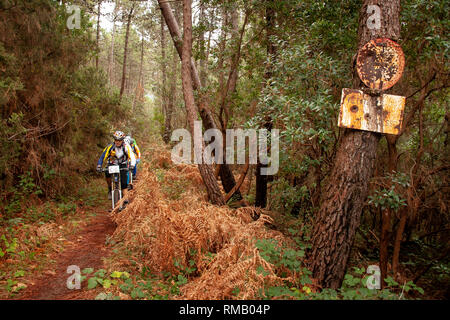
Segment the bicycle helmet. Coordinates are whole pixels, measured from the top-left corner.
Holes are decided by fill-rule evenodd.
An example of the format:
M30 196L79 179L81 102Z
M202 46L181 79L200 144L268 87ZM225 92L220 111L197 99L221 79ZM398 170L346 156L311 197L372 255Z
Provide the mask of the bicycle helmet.
M123 132L121 131L116 131L113 135L114 140L120 140L118 141L124 140L125 136Z

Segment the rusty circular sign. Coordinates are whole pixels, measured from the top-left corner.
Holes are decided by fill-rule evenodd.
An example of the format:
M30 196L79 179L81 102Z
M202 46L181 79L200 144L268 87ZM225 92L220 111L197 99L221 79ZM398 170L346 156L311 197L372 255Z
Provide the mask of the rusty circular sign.
M403 52L399 44L387 38L378 38L367 43L359 50L356 63L357 63L357 71L360 78L365 85L372 89L385 90L391 88L401 77L404 69L405 61Z

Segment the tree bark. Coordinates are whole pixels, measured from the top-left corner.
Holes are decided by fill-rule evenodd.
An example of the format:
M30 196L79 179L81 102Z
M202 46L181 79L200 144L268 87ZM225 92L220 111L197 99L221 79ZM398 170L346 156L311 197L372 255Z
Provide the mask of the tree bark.
M309 253L309 265L314 277L322 287L338 289L341 285L344 277L350 252L356 231L359 226L361 214L368 192L369 182L372 176L376 159L376 153L380 135L376 133L346 129L343 135L336 156L328 185L325 189L321 207L315 222L312 235L312 247ZM385 37L397 40L400 35L399 15L400 11L400 0L365 0L360 12L358 33L359 39L358 48L362 47L366 42L379 37ZM367 12L367 5L378 5L381 10L381 29L368 29L367 20L370 15ZM363 88L362 82L355 76L354 88Z
M167 77L166 66L166 50L165 46L166 40L165 42L164 22L164 18L161 13L161 19L160 23L161 31L161 58L162 56L161 65L162 78L161 89L161 109L163 113L165 121L165 126L163 134L163 140L168 144L170 137L164 136L165 132L167 132L166 128L168 125L168 118L169 120L168 112L168 108L166 88L166 81Z
M227 127L229 118L231 117L231 114L229 106L230 99L230 95L235 92L237 83L238 75L239 63L241 55L241 47L246 25L248 20L248 11L245 15L244 22L241 30L239 33L237 24L238 20L237 12L232 13L233 34L231 38L232 42L237 47L231 58L230 69L228 78L227 83L223 90L221 99L220 114L222 126L222 131L225 131ZM222 119L222 111L225 115L226 118Z
M200 25L202 26L200 31L199 33L198 42L200 50L200 80L202 85L206 87L206 57L205 38L204 33L205 35L204 27L206 24L206 20L205 16L206 16L205 10L206 12L205 4L202 0L199 5L200 9L199 20Z
M192 31L191 0L183 0L183 33L182 56L182 81L183 93L187 114L188 121L191 133L194 137L194 123L197 113L197 109L195 105L191 72L191 64L192 60L191 56L192 44ZM218 205L224 205L225 203L220 189L214 176L214 172L211 165L200 163L198 167L204 183L206 187L209 198L212 203ZM204 148L202 139L202 141L202 155Z
M96 47L97 51L96 56L96 69L98 69L99 59L100 48L99 47L100 26L100 22L101 6L101 0L99 0L98 3L98 7L97 22L97 26L96 43Z
M217 66L218 80L218 84L217 101L220 101L224 90L225 84L224 77L225 79L224 64L224 55L227 35L226 31L226 27L228 22L228 16L227 7L223 5L221 14L222 16L222 20L219 46L219 53Z
M122 75L121 85L120 92L120 96L119 100L121 100L124 92L125 87L126 73L126 66L128 49L129 31L133 12L135 3L134 5L134 2L132 6L130 9L127 20L126 33L125 37L124 52L123 64Z
M159 5L167 25L175 46L181 59L182 57L182 50L181 33L179 29L178 24L173 14L169 3L161 0L158 0ZM217 127L210 111L207 105L206 99L201 96L199 100L198 108L205 130L212 129L217 129ZM236 183L235 179L229 166L225 163L220 166L220 175L223 187L226 193L232 190ZM192 59L190 62L193 89L198 91L202 88L197 69ZM235 193L240 195L239 190Z
M120 3L116 3L115 6L113 13L113 26L111 38L110 57L110 59L108 69L108 76L111 86L114 82L114 49L115 39L116 25L117 11Z
M166 144L169 143L172 130L172 117L173 113L176 94L176 85L177 79L176 75L177 65L178 60L176 52L173 52L172 59L172 70L170 80L170 84L169 93L167 101L167 113L165 119L163 139Z
M137 86L136 85L135 93L132 106L132 113L134 113L134 111L135 105L137 100L142 102L143 96L143 79L142 81L143 75L143 69L144 49L144 33L142 33L141 46L140 60L139 71Z
M275 57L276 51L276 47L271 38L274 34L275 24L275 12L274 8L275 2L274 0L266 0L266 42L267 60L268 62L264 76L267 86L267 83L272 76L273 72L273 61L272 61ZM267 205L267 193L268 175L261 175L261 169L268 166L262 164L258 159L255 172L256 182L255 206L258 207L265 208ZM272 120L269 114L264 115L265 122L263 126L269 131L272 129Z

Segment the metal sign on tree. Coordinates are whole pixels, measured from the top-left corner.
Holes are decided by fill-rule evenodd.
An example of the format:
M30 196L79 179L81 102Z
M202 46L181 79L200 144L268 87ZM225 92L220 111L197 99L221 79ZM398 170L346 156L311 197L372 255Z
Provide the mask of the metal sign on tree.
M406 97L386 94L377 95L371 95L359 90L345 88L342 90L341 105L338 126L342 127L398 135L401 128ZM375 93L389 89L401 78L404 68L405 60L403 52L400 46L395 42L386 38L380 38L369 41L358 52L356 63L356 67L358 75L363 83Z

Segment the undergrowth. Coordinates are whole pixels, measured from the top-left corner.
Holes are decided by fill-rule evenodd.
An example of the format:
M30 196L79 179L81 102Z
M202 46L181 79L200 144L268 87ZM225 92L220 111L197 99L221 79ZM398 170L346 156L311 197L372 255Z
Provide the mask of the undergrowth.
M60 252L63 248L62 240L75 233L93 214L90 210L95 207L101 205L105 206L105 187L97 179L86 183L85 187L79 189L77 193L70 196L61 196L45 202L31 196L39 189L26 174L17 188L18 192L16 207L12 215L8 213L0 217L0 298L14 297L29 285L35 277L45 271L53 261L49 256L51 252Z
M127 299L306 299L310 300L331 299L395 299L420 298L424 293L422 289L410 281L398 283L391 278L386 279L387 285L383 290L373 289L376 278L368 266L350 267L341 287L337 290L319 288L304 262L310 239L310 225L307 217L285 217L277 226L277 214L273 212L259 212L255 216L255 208L250 207L234 209L209 205L195 186L201 178L196 167L186 165L170 166L170 156L167 150L161 150L156 146L145 156L152 160L142 172L138 188L130 195L131 201L126 210L112 217L118 226L110 240L114 247L115 255L108 262L108 270L128 270L130 279L115 291L104 291L100 298L112 298L120 294Z

